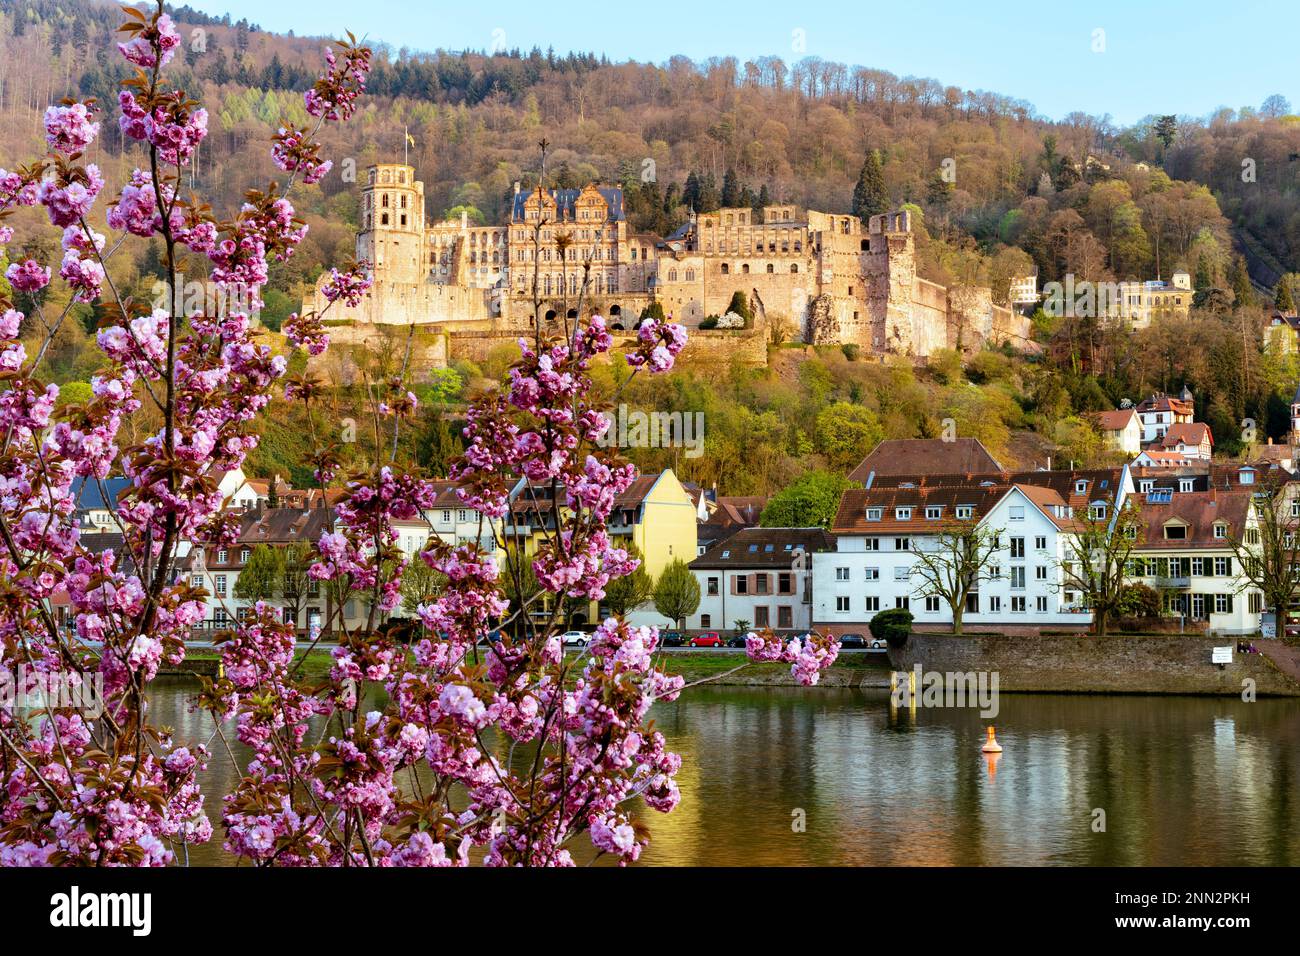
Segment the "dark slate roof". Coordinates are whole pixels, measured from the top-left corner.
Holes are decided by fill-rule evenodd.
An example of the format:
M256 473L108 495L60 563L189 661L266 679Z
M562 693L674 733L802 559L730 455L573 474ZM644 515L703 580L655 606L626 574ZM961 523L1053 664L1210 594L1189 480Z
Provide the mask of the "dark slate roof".
M98 509L115 510L120 494L132 485L131 480L123 477L116 478L111 477L98 481L78 477L72 483L71 490L79 510L94 510ZM103 494L107 494L109 501L105 502Z
M751 528L741 530L714 545L689 565L693 570L739 568L758 568L789 567L794 558L794 551L801 549L806 553L822 552L834 550L834 538L822 528Z
M889 439L881 441L848 476L853 481L866 484L873 472L877 478L883 476L920 476L930 474L975 474L1003 471L1002 467L976 438L959 438L951 441L940 439Z
M575 215L575 202L584 190L576 189L552 189L545 191L557 202L557 216L564 220L572 220ZM608 204L611 219L622 222L625 218L622 188L615 186L598 186L597 190ZM514 221L522 220L526 201L533 194L534 190L522 190L513 196L512 217Z

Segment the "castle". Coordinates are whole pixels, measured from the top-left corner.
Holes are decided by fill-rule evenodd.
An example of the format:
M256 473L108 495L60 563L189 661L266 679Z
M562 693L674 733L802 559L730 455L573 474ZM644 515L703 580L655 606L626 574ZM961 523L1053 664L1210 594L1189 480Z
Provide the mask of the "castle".
M985 343L1029 346L1029 320L993 303L989 288L946 288L916 275L914 238L908 211L871 217L866 229L857 216L809 211L789 203L699 213L666 238L630 231L619 187L589 185L581 189L516 189L507 226L479 226L466 218L426 224L423 185L408 164L379 164L369 167L362 192L361 226L356 245L356 258L372 263L375 278L369 297L355 308L335 306L329 318L364 325L437 325L446 332L511 335L575 312L585 266L590 268L584 307L602 312L614 329L631 329L643 310L656 300L675 320L695 329L705 317L725 314L734 293L740 290L756 307L755 323L764 326L782 320L791 336L813 345L852 344L871 352L926 356L940 348L978 349ZM319 285L303 307L322 311L326 304ZM533 308L534 276L541 301L540 311Z

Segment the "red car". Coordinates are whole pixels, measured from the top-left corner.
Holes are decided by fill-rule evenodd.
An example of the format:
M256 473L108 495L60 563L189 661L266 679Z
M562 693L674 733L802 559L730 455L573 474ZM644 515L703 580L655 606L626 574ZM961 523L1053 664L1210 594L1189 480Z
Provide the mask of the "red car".
M689 639L688 646L693 647L724 647L724 642L717 632L707 632L696 636Z

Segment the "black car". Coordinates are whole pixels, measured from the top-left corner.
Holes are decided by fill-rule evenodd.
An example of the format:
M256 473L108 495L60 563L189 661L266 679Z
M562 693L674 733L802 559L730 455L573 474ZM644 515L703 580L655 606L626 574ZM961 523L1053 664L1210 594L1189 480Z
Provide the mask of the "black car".
M680 647L684 645L685 641L684 637L681 632L670 630L660 632L660 645L664 647Z
M839 640L842 649L867 649L868 643L864 635L860 633L848 633L840 635Z
M727 646L734 648L746 648L746 634L735 634L727 640Z

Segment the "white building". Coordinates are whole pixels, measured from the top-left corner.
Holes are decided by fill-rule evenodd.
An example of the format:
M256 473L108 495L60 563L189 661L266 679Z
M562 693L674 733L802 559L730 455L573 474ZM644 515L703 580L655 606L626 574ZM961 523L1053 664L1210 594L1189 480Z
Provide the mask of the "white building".
M1029 627L1087 626L1092 616L1081 608L1081 596L1063 588L1061 566L1073 556L1068 541L1076 507L1090 507L1072 502L1050 487L990 482L952 487L852 489L846 492L834 525L836 551L813 555L814 626L840 631L863 631L876 612L901 607L912 612L916 625L951 626L953 613L944 599L919 593L923 581L915 574L916 552L936 548L943 530L956 522L975 521L997 539L986 571L967 598L964 626ZM1112 507L1113 494L1099 495L1094 507ZM1093 482L1085 478L1084 501Z
M740 530L710 548L689 565L700 583L701 597L697 611L686 622L688 628L724 632L735 630L737 620L745 622L749 628L799 633L813 626L811 611L814 599L812 561L833 547L832 537L821 528L750 528Z
M1194 400L1191 391L1185 387L1182 394L1177 398L1162 394L1156 394L1138 403L1136 410L1142 429L1141 440L1144 446L1162 439L1173 425L1194 423Z
M1263 594L1247 584L1232 544L1234 539L1259 540L1250 489L1232 486L1201 491L1173 490L1171 482L1158 482L1159 486L1140 494L1140 516L1145 526L1142 544L1134 552L1130 577L1160 591L1162 606L1167 613L1183 615L1193 628L1228 634L1245 634L1259 631Z

